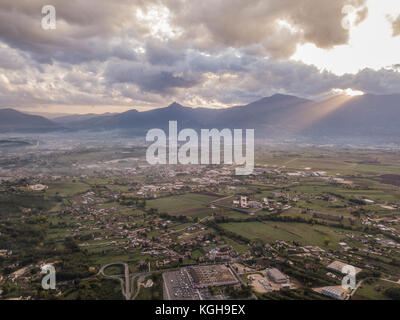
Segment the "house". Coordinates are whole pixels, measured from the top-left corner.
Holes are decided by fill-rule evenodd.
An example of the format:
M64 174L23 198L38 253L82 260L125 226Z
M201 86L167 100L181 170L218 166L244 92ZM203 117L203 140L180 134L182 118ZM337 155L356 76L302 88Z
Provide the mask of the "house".
M146 287L144 288L149 288L153 286L153 282L152 279L148 279L144 286Z
M341 242L337 244L342 248L342 249L346 251L351 249L351 248L347 243Z

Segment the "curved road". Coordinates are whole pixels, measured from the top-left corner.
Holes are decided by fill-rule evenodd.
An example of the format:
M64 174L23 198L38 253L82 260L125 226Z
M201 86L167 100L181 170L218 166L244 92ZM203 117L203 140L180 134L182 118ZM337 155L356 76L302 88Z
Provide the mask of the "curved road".
M108 279L116 279L120 280L121 284L122 293L124 296L126 300L130 300L131 295L130 280L129 269L129 265L126 263L120 262L116 262L118 263L112 263L105 265L101 267L98 273L99 274ZM104 273L104 270L109 267L115 265L122 265L124 268L124 276L122 275L108 275Z
M119 262L107 264L101 267L98 273L100 275L107 279L118 279L121 283L121 287L122 293L126 300L134 300L138 296L140 289L141 284L144 282L145 277L152 274L157 271L146 272L134 273L130 276L129 270L129 266L127 263ZM104 269L114 265L121 265L124 267L125 275L108 275L104 273ZM134 291L135 283L135 278L138 278L135 295L132 297Z

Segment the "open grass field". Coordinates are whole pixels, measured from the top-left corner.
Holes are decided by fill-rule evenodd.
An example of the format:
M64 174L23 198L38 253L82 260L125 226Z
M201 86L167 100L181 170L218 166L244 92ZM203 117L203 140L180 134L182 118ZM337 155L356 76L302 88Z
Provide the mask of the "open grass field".
M123 266L118 264L119 265L112 265L104 269L104 273L107 275L122 275L124 274L124 270Z
M263 149L257 150L257 163L288 168L298 169L308 167L314 170L324 170L332 173L353 174L356 172L366 174L372 174L376 172L399 174L400 170L400 165L398 161L400 156L399 152L387 152L383 153L376 150L332 150L328 148L321 148L317 150L313 149L301 148L297 149L292 147L289 148L281 147L279 148Z
M338 243L345 237L338 232L344 233L343 232L330 227L316 225L312 225L300 223L294 223L272 222L266 221L268 222L253 222L233 223L219 224L222 228L240 235L250 240L255 240L259 239L265 242L273 242L277 240L294 241L301 243L304 245L314 245L326 248L334 249L338 248ZM330 240L329 247L326 246L324 240L328 239Z
M60 196L71 196L88 191L91 189L90 185L80 182L75 181L77 182L66 182L52 183L48 185L48 189L46 191L46 195L51 196L59 195Z
M234 241L234 240L227 237L223 237L223 239L226 243L234 248L237 253L242 254L248 251L249 250L249 246L244 245L239 243L240 242Z
M365 281L357 291L353 297L353 300L390 300L390 298L386 295L384 293L385 290L391 287L396 287L400 288L400 285L396 285L396 284L381 280L368 280L370 281Z
M181 195L162 198L147 201L146 206L148 208L153 208L158 209L159 212L163 212L174 215L191 215L196 216L196 214L204 217L207 209L208 203L216 199L216 197L206 195L190 193L190 194Z

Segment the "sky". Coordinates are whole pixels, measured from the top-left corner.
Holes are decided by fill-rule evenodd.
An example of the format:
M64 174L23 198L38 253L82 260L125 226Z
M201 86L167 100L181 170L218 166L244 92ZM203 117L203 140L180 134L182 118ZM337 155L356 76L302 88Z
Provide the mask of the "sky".
M0 5L0 108L14 108L26 112L59 114L120 112L131 109L145 110L165 106L175 101L187 106L217 108L241 105L278 93L319 100L338 94L354 95L365 94L400 94L400 1L396 0L125 0L106 0L1 0ZM42 29L43 5L53 5L56 11L56 29Z

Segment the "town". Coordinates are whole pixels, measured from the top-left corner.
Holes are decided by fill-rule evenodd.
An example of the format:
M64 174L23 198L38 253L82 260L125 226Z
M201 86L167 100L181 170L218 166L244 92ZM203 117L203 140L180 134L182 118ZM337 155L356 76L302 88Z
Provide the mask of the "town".
M371 155L359 150L330 152L326 149L262 148L261 156L257 159L252 176L235 176L236 165L151 165L145 160L145 146L101 147L73 147L63 150L47 145L29 152L19 153L12 149L1 156L0 181L0 299L119 299L135 300L158 299L172 300L253 299L396 299L400 286L400 213L398 163L400 153L377 150ZM46 264L53 265L57 273L57 289L45 291L41 286L41 267ZM344 265L356 269L356 287L352 289L342 287ZM377 174L384 164L386 174Z

